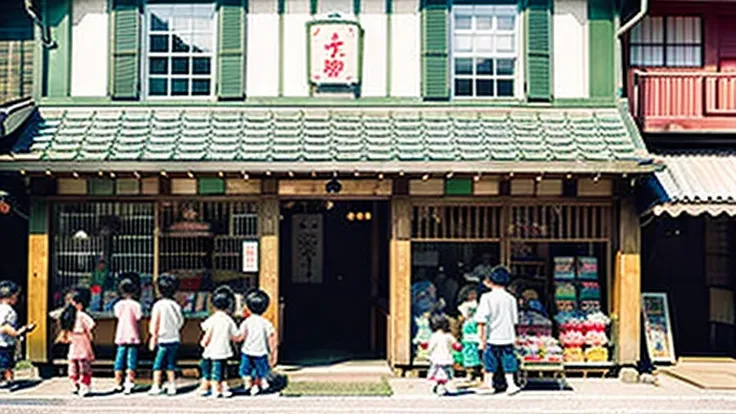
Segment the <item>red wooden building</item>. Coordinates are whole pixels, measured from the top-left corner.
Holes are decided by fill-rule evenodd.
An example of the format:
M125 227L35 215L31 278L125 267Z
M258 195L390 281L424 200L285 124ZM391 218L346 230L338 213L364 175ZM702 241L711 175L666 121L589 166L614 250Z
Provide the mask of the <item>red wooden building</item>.
M736 2L727 0L712 1L656 0L649 3L646 16L628 32L624 39L623 59L626 70L626 86L632 112L644 133L679 132L736 132Z

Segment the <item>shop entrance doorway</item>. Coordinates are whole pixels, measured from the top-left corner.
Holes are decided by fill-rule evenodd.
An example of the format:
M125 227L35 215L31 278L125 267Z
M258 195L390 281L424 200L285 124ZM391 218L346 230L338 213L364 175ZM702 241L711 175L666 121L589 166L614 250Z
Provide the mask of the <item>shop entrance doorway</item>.
M319 365L354 359L385 358L386 340L386 314L388 306L388 280L389 212L388 203L383 201L300 200L283 202L281 206L280 245L280 287L283 303L283 317L282 362L306 365Z

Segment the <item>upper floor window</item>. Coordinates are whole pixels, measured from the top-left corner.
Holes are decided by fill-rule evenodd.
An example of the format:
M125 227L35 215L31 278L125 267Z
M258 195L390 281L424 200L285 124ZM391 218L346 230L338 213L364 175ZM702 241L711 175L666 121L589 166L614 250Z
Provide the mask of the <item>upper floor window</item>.
M632 66L686 67L702 67L703 54L702 23L701 17L689 16L657 16L655 17L647 17L632 29L630 40L630 62Z
M514 97L516 69L518 57L517 48L517 9L516 5L490 6L479 6L464 5L452 7L452 64L453 96L458 97Z
M208 97L213 95L214 87L214 72L216 37L216 12L214 3L202 3L200 4L151 4L146 6L145 21L145 51L143 73L145 96L152 97Z

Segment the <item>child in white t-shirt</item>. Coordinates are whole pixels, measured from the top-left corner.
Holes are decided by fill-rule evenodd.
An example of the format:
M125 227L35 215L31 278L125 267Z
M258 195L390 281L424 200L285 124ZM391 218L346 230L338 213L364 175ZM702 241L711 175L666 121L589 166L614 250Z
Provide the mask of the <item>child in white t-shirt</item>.
M244 341L243 343L240 370L240 374L243 381L243 388L250 391L251 396L268 389L269 385L267 379L271 368L275 365L277 358L277 341L276 332L272 323L261 316L267 310L269 303L269 297L265 292L258 290L247 294L246 300L245 318L240 327L240 331Z
M447 392L447 384L452 380L453 376L452 363L453 365L453 351L456 341L455 337L450 332L449 320L444 316L440 315L432 316L431 325L433 332L429 340L428 351L430 363L430 368L428 374L428 379L435 382L434 392L439 395L445 395Z
M153 377L152 386L149 392L150 395L158 395L164 392L171 396L176 395L177 391L175 381L176 358L180 342L180 330L184 323L181 307L173 298L179 286L179 280L173 275L163 274L158 277L157 287L160 298L153 306L149 330L150 336L150 350L155 352L155 358L153 366ZM162 387L162 375L165 370L168 383Z
M202 323L203 337L200 344L204 349L200 366L201 370L201 381L200 396L207 396L229 398L233 393L228 390L224 380L224 371L228 359L234 355L231 344L234 341L241 341L242 337L233 319L228 313L233 304L233 293L221 290L215 292L212 299L212 305L215 311L211 316Z

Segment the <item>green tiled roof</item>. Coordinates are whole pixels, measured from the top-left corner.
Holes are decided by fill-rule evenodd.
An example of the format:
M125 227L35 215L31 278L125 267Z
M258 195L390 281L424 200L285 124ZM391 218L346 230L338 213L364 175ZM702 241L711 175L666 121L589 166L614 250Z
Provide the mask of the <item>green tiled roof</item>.
M587 165L621 163L636 165L648 156L639 136L625 125L627 114L615 108L597 109L518 108L514 109L427 109L411 110L379 108L351 109L250 109L216 108L201 109L139 108L60 109L44 108L29 123L14 149L13 160L32 164L59 163L100 166L109 163L217 163L223 166L241 164L270 166L287 165L307 167L315 164L342 167L368 165L396 166L408 163L470 165L474 163L583 163Z

